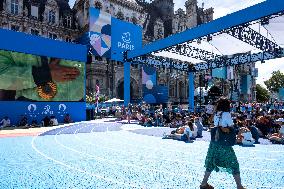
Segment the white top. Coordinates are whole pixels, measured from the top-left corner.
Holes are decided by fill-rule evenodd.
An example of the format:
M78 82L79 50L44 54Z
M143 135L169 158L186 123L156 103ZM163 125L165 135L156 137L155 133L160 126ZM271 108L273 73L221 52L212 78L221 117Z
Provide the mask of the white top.
M225 127L232 126L234 125L230 112L223 112L222 115L222 117L220 121L220 125L219 126ZM214 115L214 126L217 127L218 127L219 118L221 114L221 112L216 112L218 113Z
M57 126L58 124L58 120L56 118L52 118L50 121L51 121L53 126Z
M186 127L184 131L184 134L188 133L189 137L192 137L193 135L193 134L189 127Z
M10 119L5 120L7 119L3 119L0 123L1 125L2 123L2 127L6 127L10 126Z
M244 140L252 140L253 139L252 136L251 132L244 132L246 133L242 133L242 135L244 138Z
M196 137L197 136L197 132L198 130L196 125L194 123L193 126L193 130L194 128L193 133L193 137Z
M206 106L206 113L209 114L213 114L214 112L214 106L209 104L209 105Z

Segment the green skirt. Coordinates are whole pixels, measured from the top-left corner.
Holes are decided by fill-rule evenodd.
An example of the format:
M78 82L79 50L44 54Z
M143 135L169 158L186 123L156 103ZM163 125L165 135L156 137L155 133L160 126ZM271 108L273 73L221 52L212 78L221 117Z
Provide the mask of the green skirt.
M240 174L239 165L237 158L233 149L231 146L222 146L215 143L211 142L208 150L205 162L205 165L206 171L211 172L214 170L217 171L215 172L222 171L227 172L231 174Z

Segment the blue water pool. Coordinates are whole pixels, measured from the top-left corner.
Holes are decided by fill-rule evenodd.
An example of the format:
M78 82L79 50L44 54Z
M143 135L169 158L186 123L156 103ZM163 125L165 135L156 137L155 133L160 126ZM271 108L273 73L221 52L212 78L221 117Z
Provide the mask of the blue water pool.
M147 189L172 188L182 188L197 189L202 179L204 170L204 162L209 143L205 141L196 141L192 143L187 143L171 140L164 140L159 137L144 135L134 131L142 131L141 127L134 125L122 125L118 123L82 123L50 131L36 137L26 137L4 138L0 139L0 177L0 189L19 188L88 188L109 189L122 188L143 188ZM284 145L257 145L253 147L234 146L240 164L243 183L248 189L267 188L284 188ZM208 181L217 188L231 189L235 188L233 177L224 173L213 173ZM150 133L151 128L144 128L148 131L143 133Z

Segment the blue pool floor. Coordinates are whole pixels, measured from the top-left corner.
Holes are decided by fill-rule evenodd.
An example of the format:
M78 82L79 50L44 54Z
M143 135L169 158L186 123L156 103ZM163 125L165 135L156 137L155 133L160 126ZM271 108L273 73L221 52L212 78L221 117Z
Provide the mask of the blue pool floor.
M141 129L139 125L123 125L116 123L81 123L47 132L40 136L28 137L0 138L0 157L0 189L19 188L55 188L72 188L76 189L95 188L101 189L108 188L112 189L121 188L134 188L153 189L157 188L198 189L204 172L204 163L209 143L205 141L196 141L192 143L187 143L171 140L164 140L159 137L144 135L134 132ZM249 147L233 146L239 161L241 170L241 175L244 185L249 189L267 188L284 189L284 145L255 145L255 147ZM213 172L208 181L218 189L231 189L236 188L232 175ZM151 132L151 128L146 128L147 132Z

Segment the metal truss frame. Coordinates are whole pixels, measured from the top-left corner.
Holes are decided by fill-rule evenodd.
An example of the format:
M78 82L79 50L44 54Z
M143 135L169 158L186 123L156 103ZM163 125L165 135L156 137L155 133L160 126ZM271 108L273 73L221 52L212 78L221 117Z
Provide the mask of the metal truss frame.
M189 62L179 60L165 57L161 56L157 56L153 55L149 54L151 55L146 55L134 58L129 61L130 62L136 64L142 64L154 67L161 68L174 69L182 71L193 72L195 72L194 64L193 64Z
M228 29L225 33L226 33L246 43L263 51L264 52L268 52L276 56L281 53L282 48L274 42L265 37L259 33L252 29L247 25L242 25Z
M284 1L276 0L266 0L266 1L228 15L191 29L185 31L154 42L144 46L144 47L136 49L127 53L127 59L129 59L137 57L155 52L166 49L170 47L190 41L198 39L221 32L224 32L229 29L241 25L247 24L253 21L259 20L269 16L278 14L283 13L284 9Z
M277 57L273 55L268 52L262 52L253 54L249 53L239 54L232 57L221 56L203 63L199 63L195 64L188 62L161 56L156 56L151 54L149 55L145 55L131 59L130 62L136 64L142 64L154 67L161 68L174 69L182 71L191 72L197 72L205 70L219 68L227 66L231 66L243 64L260 61L268 60L277 58L284 57L284 53L282 50L282 53L277 55Z
M257 20L266 18L269 19L273 15L283 15L284 7L284 1L274 0L266 0L266 1L256 5L237 12L192 29L173 35L161 40L159 40L147 45L142 48L127 52L125 52L124 57L125 62L128 62L140 64L144 64L155 67L174 69L190 72L195 72L227 66L231 66L272 59L284 57L284 51L282 48L272 41L263 36L249 27L249 23ZM213 35L219 34L221 33L226 33L263 51L255 54L248 53L238 54L231 56L222 56L191 46L190 45L191 41L199 39ZM195 64L188 62L165 57L160 56L156 56L150 53L160 52L165 51L203 60L204 62Z
M218 55L212 52L207 51L202 49L197 48L190 45L191 44L190 42L186 42L186 43L181 44L164 49L164 51L166 51L172 53L178 54L180 55L189 57L201 60L209 60L214 59L219 57L220 59L221 55ZM161 52L160 50L159 52Z
M268 52L261 52L257 53L253 53L255 54L248 53L240 54L229 58L225 56L221 57L223 58L218 58L214 60L210 60L207 62L195 64L194 67L196 71L200 71L205 70L219 68L227 66L232 66L249 63L254 62L267 60L284 57L284 53L278 54L277 56L273 55Z

